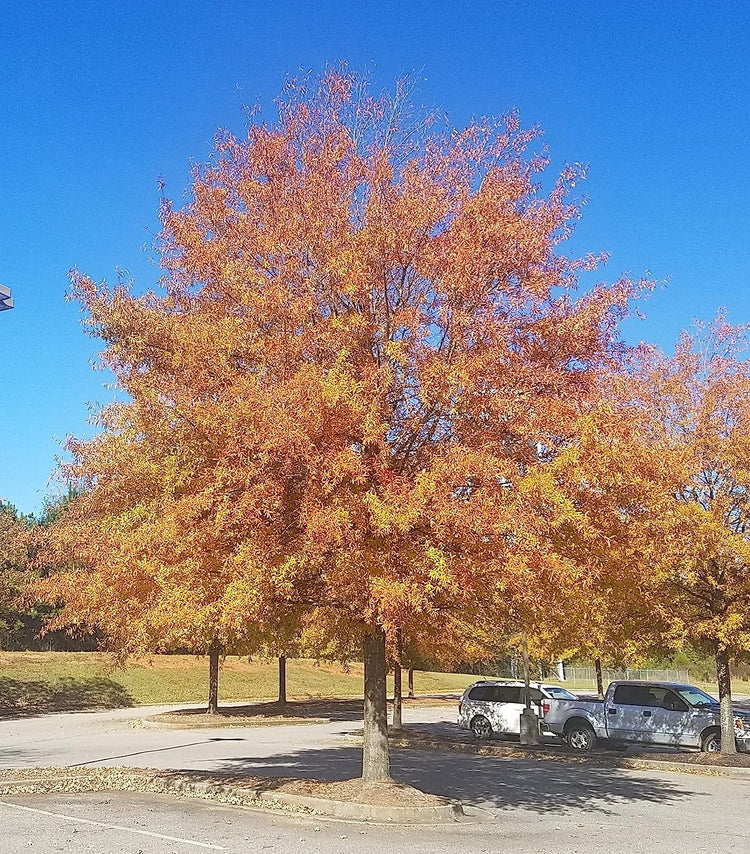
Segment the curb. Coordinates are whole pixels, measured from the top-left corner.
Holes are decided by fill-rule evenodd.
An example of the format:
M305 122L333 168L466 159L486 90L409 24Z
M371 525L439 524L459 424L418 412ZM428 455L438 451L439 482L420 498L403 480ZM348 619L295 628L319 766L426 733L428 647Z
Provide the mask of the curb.
M601 764L638 770L659 770L671 772L721 776L739 779L750 779L750 768L699 763L673 762L666 760L654 760L638 757L621 757L603 754L585 755L576 755L538 750L523 750L516 746L508 747L497 745L477 745L461 742L445 742L437 740L403 737L389 738L390 746L401 749L418 749L460 753L483 756L496 756L517 759L527 759L563 762L574 764Z
M440 805L419 807L395 807L364 804L353 802L339 801L280 792L259 792L259 799L264 802L280 803L286 805L305 808L315 812L337 818L361 821L372 821L385 823L432 824L458 821L465 816L461 804L457 802L449 802Z
M245 728L256 728L282 726L298 726L324 724L330 721L326 718L300 718L287 720L253 721L241 721L235 722L230 719L214 722L191 722L187 717L185 721L171 721L157 720L158 716L132 719L131 725L146 729L184 730Z
M314 815L353 821L395 824L431 824L452 823L464 819L471 820L471 815L467 815L459 802L449 801L429 806L385 806L329 799L270 790L264 788L239 786L213 780L198 781L182 777L162 778L134 768L127 773L119 774L117 780L93 779L83 775L70 776L57 774L53 776L21 778L0 781L0 791L10 794L53 793L71 789L57 788L59 784L74 783L74 792L99 791L138 791L200 797L270 811L282 809L305 815Z

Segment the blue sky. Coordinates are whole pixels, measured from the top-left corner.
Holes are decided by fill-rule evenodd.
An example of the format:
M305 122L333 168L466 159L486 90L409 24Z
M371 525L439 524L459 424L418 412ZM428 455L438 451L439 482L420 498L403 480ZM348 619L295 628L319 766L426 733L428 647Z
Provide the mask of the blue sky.
M72 2L2 3L0 22L0 282L12 288L16 309L0 314L0 496L27 512L40 509L62 440L68 433L87 433L88 406L110 399L104 375L90 370L98 345L80 330L77 306L64 302L67 269L75 265L96 278L114 278L117 267L128 269L142 288L153 284L159 274L148 250L157 227L157 179L164 177L169 195L178 200L187 186L190 162L206 159L216 128L244 129L243 105L260 101L268 118L285 76L344 59L384 89L403 73L417 72L423 79L415 95L421 103L444 110L456 125L518 106L525 125L541 124L556 168L568 160L589 163L588 204L574 239L576 251L609 251L604 277L648 272L670 282L648 301L646 321L627 323L628 340L649 340L669 349L680 329L726 305L732 322L750 321L750 86L747 67L750 15L745 2L470 2L238 2Z

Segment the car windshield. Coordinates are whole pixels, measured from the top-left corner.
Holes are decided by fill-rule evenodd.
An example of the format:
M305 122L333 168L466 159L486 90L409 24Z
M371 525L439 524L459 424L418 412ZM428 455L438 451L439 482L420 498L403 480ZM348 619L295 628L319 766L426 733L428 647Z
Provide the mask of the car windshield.
M676 689L677 693L693 707L702 708L717 705L717 701L712 697L698 688L691 686L684 686Z
M565 689L560 687L550 686L545 686L545 690L549 693L552 698L559 699L577 699L576 695Z

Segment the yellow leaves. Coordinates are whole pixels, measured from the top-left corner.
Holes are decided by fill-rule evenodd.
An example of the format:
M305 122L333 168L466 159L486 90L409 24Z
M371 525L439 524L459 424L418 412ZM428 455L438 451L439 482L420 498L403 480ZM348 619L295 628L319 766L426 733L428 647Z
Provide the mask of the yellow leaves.
M403 366L407 365L408 353L406 342L402 340L389 340L385 348L385 354L387 358L399 365Z
M426 557L429 575L430 583L436 587L444 589L456 586L456 582L450 569L444 552L434 546L429 546L426 550Z
M347 349L343 349L338 355L334 364L326 371L321 383L322 398L324 405L334 408L342 402L356 412L360 412L362 408L359 398L359 393L362 388L362 383L357 381L351 374L351 354Z

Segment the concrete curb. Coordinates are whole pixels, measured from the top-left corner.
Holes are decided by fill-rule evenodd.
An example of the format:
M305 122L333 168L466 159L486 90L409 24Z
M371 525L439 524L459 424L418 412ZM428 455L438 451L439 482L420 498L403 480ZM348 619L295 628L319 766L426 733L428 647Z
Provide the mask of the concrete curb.
M431 806L394 807L325 799L280 792L263 791L259 793L260 800L264 802L279 803L290 806L306 808L312 811L337 818L360 821L373 821L383 823L433 824L459 821L465 815L460 803L454 802Z
M147 718L133 718L133 723L139 727L146 729L185 730L211 729L254 728L284 726L296 726L326 724L330 721L326 718L299 718L287 720L272 720L268 721L250 720L233 721L229 719L213 722L191 721L187 717L185 721L171 721L159 720L157 715Z
M484 756L497 756L518 759L528 759L554 761L581 764L603 764L635 770L653 770L727 777L739 779L750 779L750 768L682 762L673 762L636 757L624 757L599 753L592 755L575 755L553 752L540 748L524 750L518 746L509 747L487 744L477 745L461 742L449 742L436 739L426 739L399 736L389 739L390 746L402 749L411 749L434 750Z
M395 824L432 824L451 823L464 819L472 820L464 812L461 803L452 801L427 806L385 806L300 795L258 787L243 786L212 780L195 780L188 777L173 777L165 778L140 770L133 769L127 773L120 773L116 779L88 777L84 774L71 776L57 774L49 776L22 778L0 781L0 793L51 793L72 790L60 784L71 783L73 791L137 791L202 797L271 811L281 809L309 815L316 815L353 821Z

